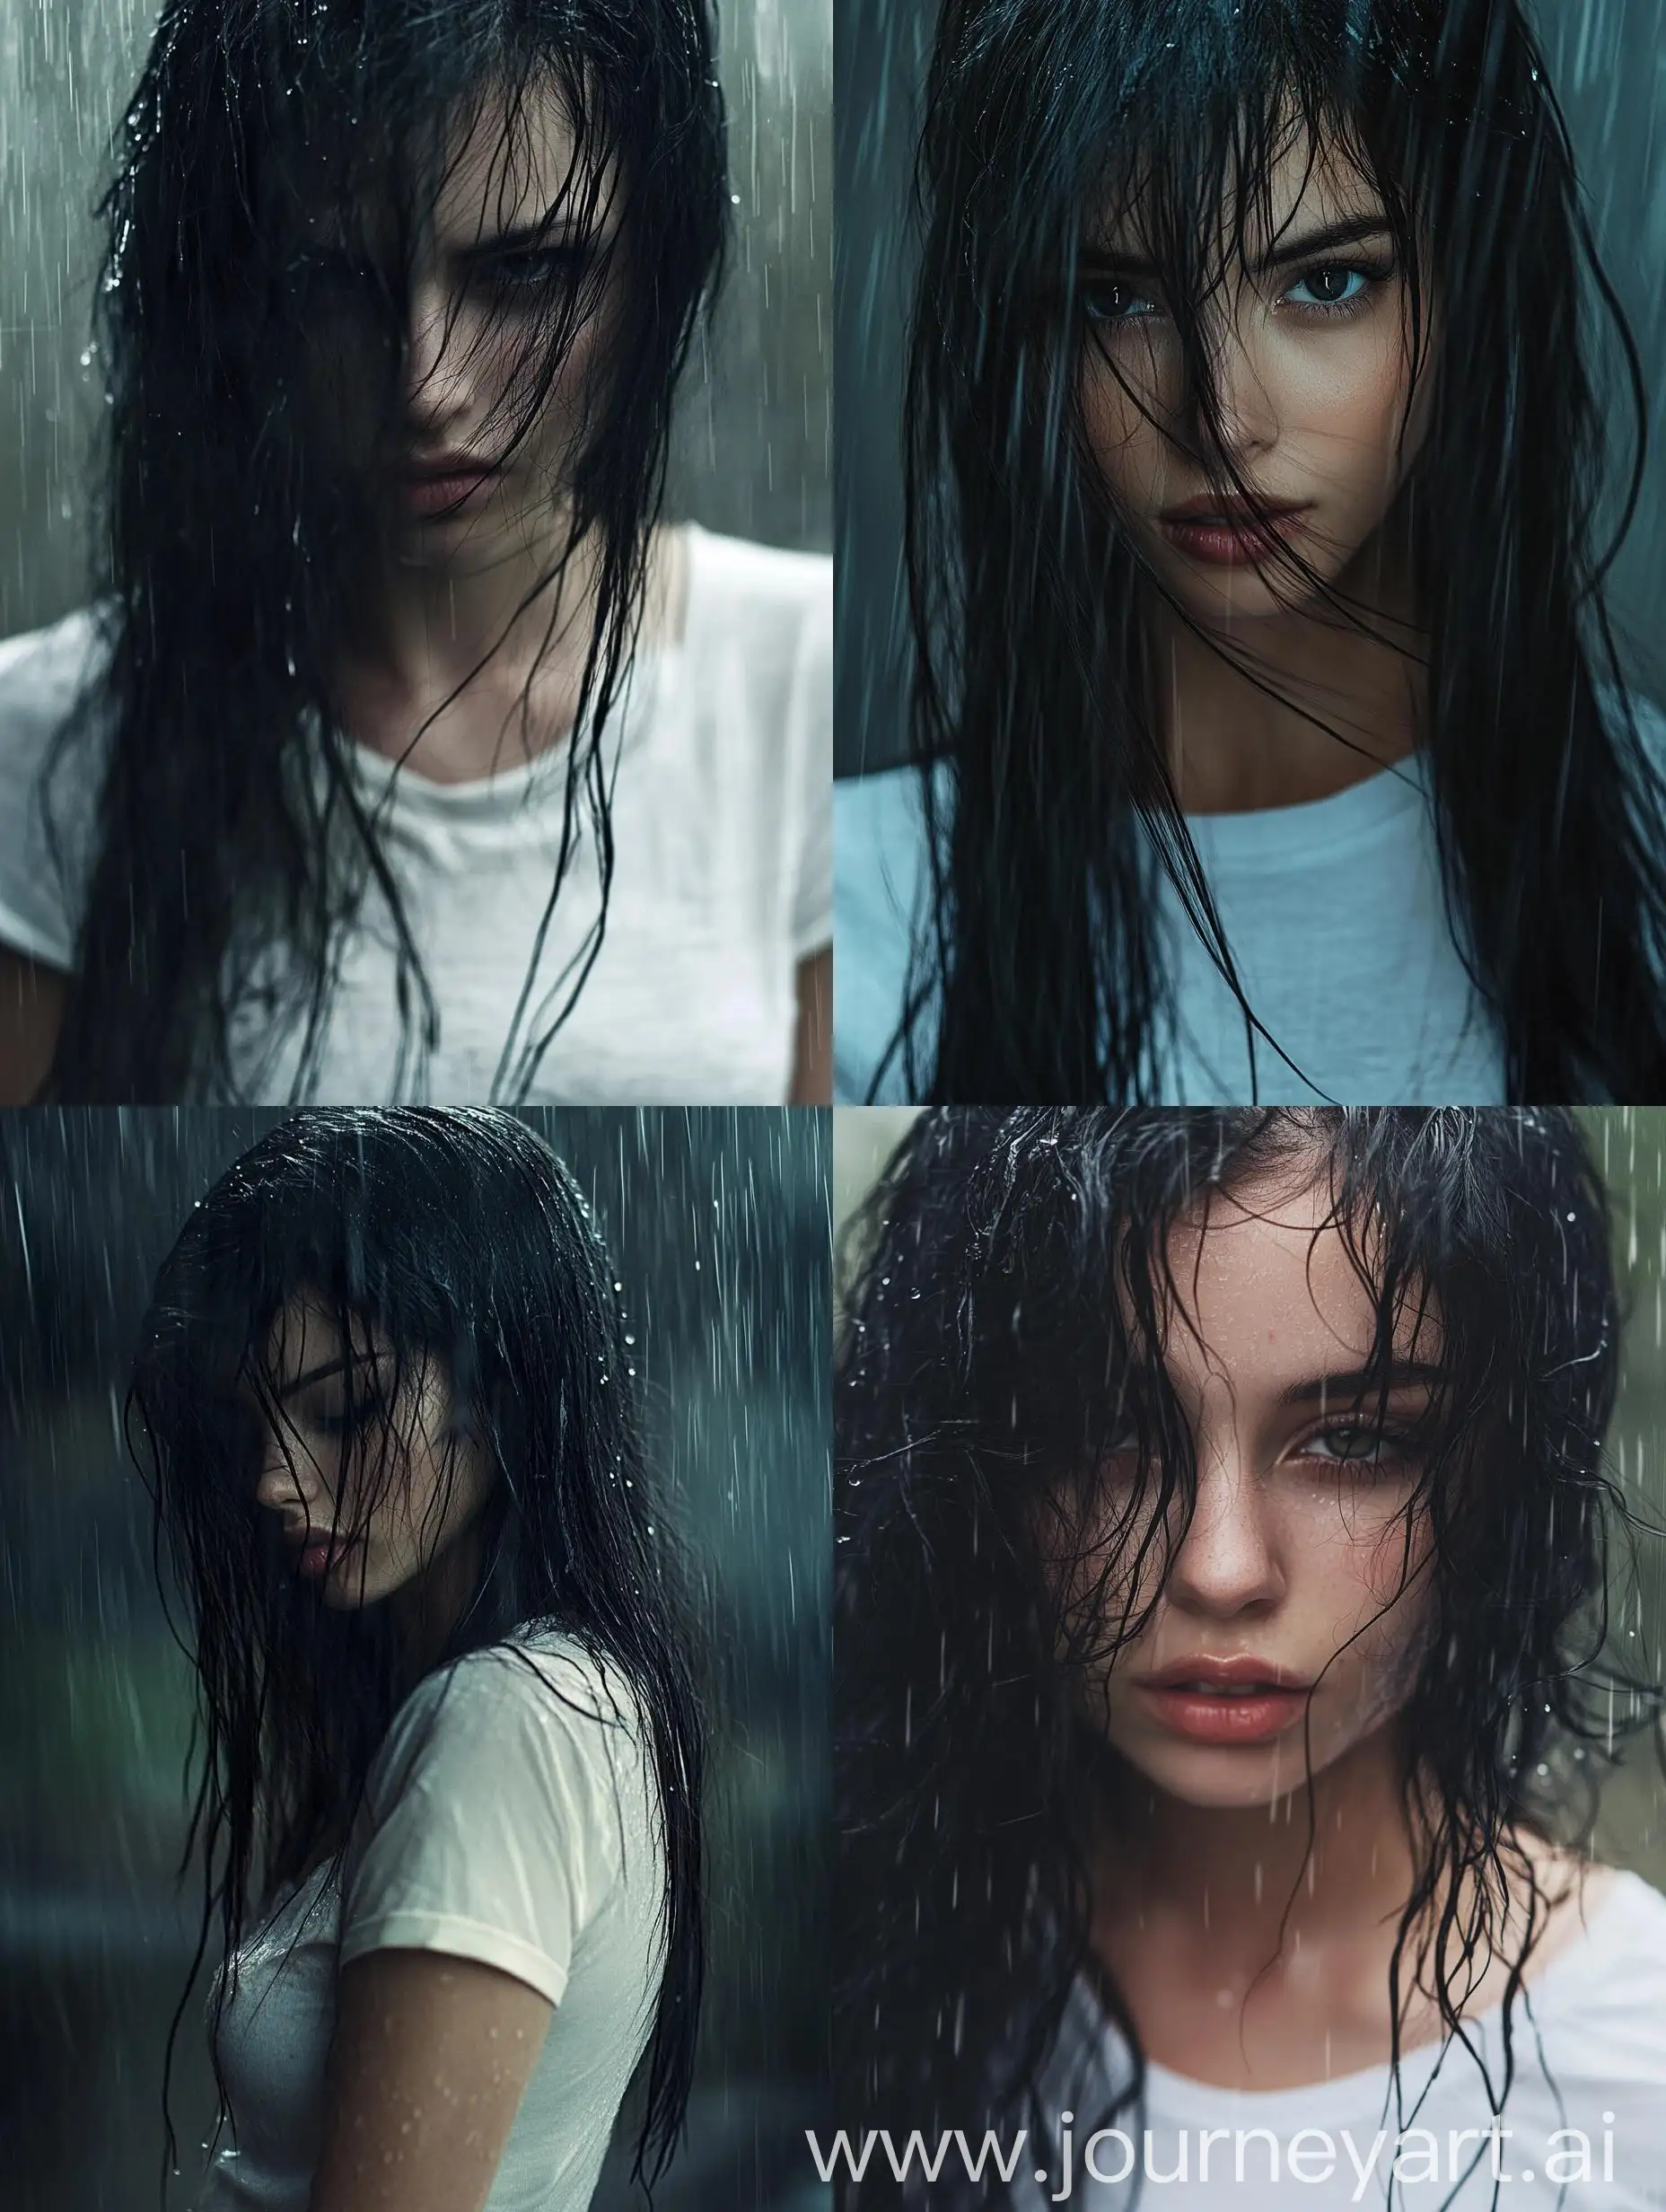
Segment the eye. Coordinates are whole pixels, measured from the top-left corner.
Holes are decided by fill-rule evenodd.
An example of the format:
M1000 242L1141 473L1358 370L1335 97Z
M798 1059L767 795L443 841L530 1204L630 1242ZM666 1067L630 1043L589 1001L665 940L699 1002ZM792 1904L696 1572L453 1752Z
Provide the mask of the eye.
M1362 267L1338 264L1324 266L1309 270L1292 285L1283 297L1290 303L1301 308L1328 311L1353 307L1365 297L1373 283L1388 272L1373 271Z
M300 1428L324 1437L341 1438L364 1430L379 1412L379 1400L373 1392L355 1396L350 1409L338 1400L319 1404L303 1404L295 1417Z
M1405 1455L1410 1441L1403 1432L1372 1423L1337 1423L1314 1433L1297 1447L1298 1455L1337 1466L1372 1467L1397 1464Z
M485 257L475 267L475 276L489 289L507 297L537 297L558 285L575 286L590 261L588 250L575 244L511 251Z
M1108 327L1125 326L1161 312L1154 299L1129 284L1107 277L1092 278L1083 283L1079 294L1084 316L1091 322Z

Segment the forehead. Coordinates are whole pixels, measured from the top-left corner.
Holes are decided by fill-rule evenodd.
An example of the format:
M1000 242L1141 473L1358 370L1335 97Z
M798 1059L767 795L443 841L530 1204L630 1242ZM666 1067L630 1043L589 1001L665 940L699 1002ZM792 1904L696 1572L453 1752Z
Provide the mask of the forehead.
M391 139L346 145L327 136L303 139L281 150L276 165L281 198L308 236L329 241L345 226L364 234L379 251L394 250L402 227L400 205L413 203L439 249L466 249L509 231L527 230L550 218L552 238L570 228L603 229L617 199L617 162L578 131L565 89L548 75L513 89L496 83L413 136L404 155L396 155Z
M1375 1350L1378 1327L1377 1290L1361 1263L1360 1239L1350 1240L1335 1220L1328 1173L1300 1166L1212 1198L1177 1224L1171 1236L1167 1259L1185 1311L1171 1320L1163 1352L1171 1374L1202 1387L1211 1377L1230 1379L1235 1389L1276 1396L1288 1386L1363 1366ZM1398 1358L1432 1360L1439 1355L1439 1321L1433 1304L1413 1295L1396 1315L1391 1350Z
M446 129L433 219L437 241L458 243L541 224L548 215L557 233L565 226L593 227L606 217L615 196L616 165L580 135L563 87L547 76L511 94L504 86L492 86L472 108L453 115Z
M375 1348L375 1334L361 1316L350 1317L345 1332L340 1318L318 1294L303 1291L293 1295L275 1312L268 1325L261 1349L263 1368L280 1390L315 1368L350 1356L362 1356Z
M1276 135L1264 177L1248 189L1229 166L1216 213L1217 239L1253 259L1306 233L1386 215L1381 196L1348 147L1337 138L1315 138L1304 123L1292 120ZM1128 192L1105 198L1093 230L1096 240L1111 249L1144 256L1161 190L1149 167Z

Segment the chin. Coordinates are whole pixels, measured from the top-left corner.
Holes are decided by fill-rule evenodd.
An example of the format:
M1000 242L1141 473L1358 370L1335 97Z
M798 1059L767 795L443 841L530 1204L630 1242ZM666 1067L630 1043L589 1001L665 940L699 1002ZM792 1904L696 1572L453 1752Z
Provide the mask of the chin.
M1241 1810L1267 1807L1292 1795L1332 1761L1337 1747L1313 1745L1311 1759L1303 1728L1299 1725L1264 1743L1224 1745L1154 1738L1144 1730L1117 1730L1109 1740L1128 1769L1164 1795L1197 1809Z
M1258 567L1252 563L1230 567L1213 565L1181 555L1160 532L1153 531L1144 542L1144 561L1170 599L1190 619L1206 627L1216 628L1318 610L1326 604L1326 594L1337 590L1351 563L1337 559L1328 542L1315 571L1320 582L1317 589L1302 575L1281 565ZM1302 549L1311 562L1315 549Z
M320 1593L320 1602L327 1610L346 1611L361 1610L375 1603L390 1593L392 1585L387 1585L373 1573L361 1576L356 1561L348 1561L338 1580L332 1575Z
M1207 627L1223 628L1314 611L1325 604L1323 597L1293 575L1267 575L1250 566L1241 569L1199 571L1189 566L1182 577L1169 574L1165 578L1175 599L1192 618ZM1328 575L1321 579L1326 588L1334 589L1337 579Z
M1265 1808L1290 1795L1305 1785L1309 1775L1299 1745L1275 1753L1241 1749L1229 1751L1198 1751L1129 1761L1151 1785L1168 1796L1197 1809L1234 1811Z

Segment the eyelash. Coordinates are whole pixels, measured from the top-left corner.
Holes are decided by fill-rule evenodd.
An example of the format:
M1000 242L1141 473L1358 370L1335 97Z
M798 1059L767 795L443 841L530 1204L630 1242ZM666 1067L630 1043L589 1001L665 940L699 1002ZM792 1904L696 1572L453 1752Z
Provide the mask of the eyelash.
M1395 273L1392 260L1373 263L1329 261L1317 262L1292 279L1280 301L1303 318L1350 318L1364 311L1379 286ZM1081 298L1085 318L1096 326L1112 329L1133 327L1134 322L1162 314L1162 310L1128 286L1108 279L1100 279L1096 287L1140 300L1144 311L1142 314L1103 314L1096 311L1095 296L1096 282L1091 281L1082 288ZM1290 302L1288 294L1320 276L1338 274L1363 278L1363 288L1350 298L1338 302Z
M1328 1466L1338 1468L1371 1467L1377 1468L1396 1464L1409 1450L1413 1440L1407 1432L1384 1425L1335 1423L1311 1433L1295 1450L1295 1456L1313 1458ZM1328 1453L1313 1452L1312 1446L1321 1442L1341 1438L1367 1441L1372 1448L1363 1452Z
M341 1438L366 1428L380 1411L379 1402L375 1398L367 1396L355 1400L351 1415L309 1411L302 1416L303 1425L326 1437Z
M1324 263L1314 265L1296 278L1288 290L1293 291L1321 276L1337 275L1364 279L1362 290L1346 300L1332 302L1313 301L1299 303L1286 302L1307 316L1347 317L1360 312L1369 303L1378 287L1393 275L1393 262L1371 263Z
M1312 1432L1292 1449L1291 1457L1311 1459L1333 1469L1384 1468L1395 1466L1410 1454L1416 1443L1409 1431L1386 1424L1333 1422ZM1340 1440L1364 1441L1371 1449L1339 1453L1317 1452L1312 1448L1320 1442ZM1137 1448L1131 1431L1111 1443L1105 1456L1115 1459Z
M583 247L561 246L530 250L485 261L478 266L478 277L487 288L512 297L525 298L543 291L558 281L576 282L590 258Z
M480 259L469 270L470 280L504 295L527 299L563 279L575 283L589 261L589 250L583 246L563 245ZM381 280L373 265L323 249L299 255L295 266L296 273L306 280L351 286L358 290L374 289Z

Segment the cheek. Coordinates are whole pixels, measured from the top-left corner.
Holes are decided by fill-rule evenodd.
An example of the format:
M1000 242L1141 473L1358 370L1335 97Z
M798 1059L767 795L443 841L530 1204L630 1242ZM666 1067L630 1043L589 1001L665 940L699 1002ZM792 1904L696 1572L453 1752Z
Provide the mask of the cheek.
M1328 340L1281 349L1272 391L1285 443L1304 453L1320 495L1366 512L1379 513L1387 504L1413 451L1409 435L1402 453L1401 429L1411 386L1404 335L1392 316L1383 313Z
M1085 349L1076 392L1083 442L1090 461L1108 496L1123 509L1139 515L1157 503L1165 471L1164 441L1159 426L1162 366L1154 347L1132 338L1119 342L1114 368L1092 341Z
M477 390L485 404L519 431L522 454L540 467L559 470L574 458L609 356L609 320L604 310L592 314L576 329L553 369L548 356L548 330L531 318L524 326L505 325L482 350Z
M1071 1497L1057 1509L1039 1505L1031 1513L1026 1529L1046 1584L1056 1594L1069 1625L1091 1637L1101 1623L1109 1633L1118 1633L1123 1614L1136 1615L1156 1594L1162 1576L1164 1547L1158 1537L1151 1541L1143 1568L1136 1573L1136 1561L1156 1517L1156 1490L1152 1485L1139 1497L1132 1476L1121 1480L1111 1476L1083 1523L1081 1500Z
M1424 1654L1429 1612L1426 1536L1415 1531L1408 1550L1402 1522L1389 1510L1363 1504L1338 1529L1333 1523L1328 1540L1316 1540L1309 1550L1311 1582L1306 1596L1319 1643L1328 1641L1336 1655L1327 1680L1352 1716L1351 1734L1362 1734L1389 1717L1408 1697Z

